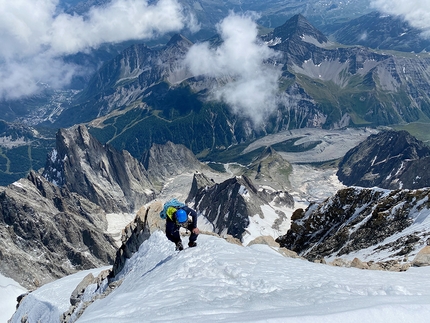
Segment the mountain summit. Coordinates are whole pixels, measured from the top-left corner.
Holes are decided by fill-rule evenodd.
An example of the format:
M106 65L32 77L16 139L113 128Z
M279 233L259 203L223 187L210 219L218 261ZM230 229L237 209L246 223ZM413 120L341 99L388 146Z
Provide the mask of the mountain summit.
M283 50L283 46L277 44L284 44L290 41L306 41L312 43L321 45L328 42L328 38L317 29L303 16L303 15L299 14L294 16L280 26L276 28L264 38L267 42L270 38L272 40L268 42L269 46L273 45L275 49Z

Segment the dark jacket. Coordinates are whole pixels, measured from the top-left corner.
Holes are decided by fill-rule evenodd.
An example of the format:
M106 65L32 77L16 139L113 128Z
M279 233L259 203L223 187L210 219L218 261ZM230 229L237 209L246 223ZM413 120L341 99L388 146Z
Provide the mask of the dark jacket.
M176 220L175 214L172 219L168 217L166 219L166 235L169 240L175 243L177 243L181 241L179 229L183 227L191 231L191 234L189 240L191 242L196 241L198 235L192 232L193 229L197 227L197 213L192 209L187 206L181 208L187 213L188 217L188 221L180 225ZM191 220L190 218L191 215Z

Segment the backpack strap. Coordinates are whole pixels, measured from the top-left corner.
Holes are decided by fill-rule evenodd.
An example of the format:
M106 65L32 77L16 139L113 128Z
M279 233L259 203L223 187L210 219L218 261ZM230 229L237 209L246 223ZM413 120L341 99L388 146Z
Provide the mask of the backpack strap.
M173 221L174 221L173 216L174 218L174 215L177 210L178 209L172 206L169 206L167 209L166 213L167 217L168 217Z

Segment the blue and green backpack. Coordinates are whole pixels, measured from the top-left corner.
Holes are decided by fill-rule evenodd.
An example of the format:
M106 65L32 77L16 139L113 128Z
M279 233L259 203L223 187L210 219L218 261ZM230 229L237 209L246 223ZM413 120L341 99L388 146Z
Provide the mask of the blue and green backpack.
M178 200L174 198L164 203L163 209L160 213L161 220L162 219L166 219L168 212L169 207L174 207L172 208L178 209L183 207L186 206L184 203L178 201Z

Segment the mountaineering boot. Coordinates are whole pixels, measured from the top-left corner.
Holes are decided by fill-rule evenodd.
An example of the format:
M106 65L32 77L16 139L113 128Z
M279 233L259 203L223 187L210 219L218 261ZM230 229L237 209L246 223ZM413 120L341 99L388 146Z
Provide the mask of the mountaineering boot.
M188 245L190 248L198 246L196 245L198 244L194 241L189 241Z
M182 251L184 249L181 241L180 241L176 243L176 251Z

